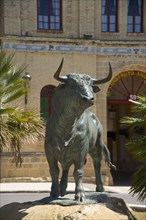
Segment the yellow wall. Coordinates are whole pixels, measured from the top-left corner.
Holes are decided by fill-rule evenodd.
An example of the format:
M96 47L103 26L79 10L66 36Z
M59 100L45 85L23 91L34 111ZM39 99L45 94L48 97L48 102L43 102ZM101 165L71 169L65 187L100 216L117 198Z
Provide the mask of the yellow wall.
M119 29L117 33L101 33L101 0L63 0L63 30L58 32L52 31L37 31L37 0L14 0L2 0L0 4L0 16L1 20L0 25L0 44L3 50L9 53L15 53L16 64L19 65L26 63L27 67L26 71L31 75L32 79L30 83L30 90L28 94L28 109L35 109L40 113L40 92L43 87L48 84L57 85L57 82L53 79L53 75L60 63L63 56L64 58L64 64L61 75L62 73L64 75L71 72L86 73L92 76L92 77L100 79L106 77L108 70L108 62L110 61L113 71L113 78L124 71L131 70L139 70L145 72L146 66L146 44L145 40L146 30L146 13L144 13L144 33L127 33L127 1L119 0L118 25ZM110 82L109 82L100 86L101 91L95 95L95 104L92 109L101 121L104 131L104 142L107 143L107 92ZM43 139L40 142L33 145L24 144L23 152L35 152L43 153ZM27 175L27 171L23 170L19 172L13 166L13 172L9 163L10 170L6 174L5 165L2 166L2 177L17 176ZM32 171L31 175L38 176L42 175L41 170L41 166L45 166L45 173L46 171L46 165L42 165L40 164L38 171L33 172L33 164L31 169ZM17 102L19 106L24 107L24 99ZM7 164L7 159L10 163L11 159L3 157L2 162ZM89 169L89 165L85 174L93 172L93 168ZM90 39L85 38L85 34L91 35ZM146 11L146 1L144 1L144 11ZM48 170L44 175L49 175ZM30 158L33 156L30 153ZM109 176L109 170L107 169Z

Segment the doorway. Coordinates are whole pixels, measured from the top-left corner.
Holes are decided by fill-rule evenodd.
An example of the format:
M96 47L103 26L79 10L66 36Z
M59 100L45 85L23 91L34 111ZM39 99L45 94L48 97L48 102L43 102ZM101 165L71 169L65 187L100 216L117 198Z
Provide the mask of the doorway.
M110 85L108 90L107 103L107 145L109 149L111 156L112 162L117 166L117 172L112 172L114 183L115 185L119 182L125 185L129 184L131 176L135 171L139 164L138 161L134 160L130 153L126 148L126 144L132 136L136 135L127 129L121 128L120 120L124 117L130 115L132 105L132 101L136 101L138 95L145 94L146 96L146 86L144 82L146 77L146 73L134 71L129 71L122 73L113 79Z
M110 151L112 160L116 165L118 169L119 170L125 172L133 171L134 170L136 165L133 159L126 148L126 144L132 134L130 133L128 129L122 128L121 127L120 120L125 116L129 115L131 107L131 105L130 103L124 104L121 103L117 104L113 103L115 104L108 104L108 113L107 111L108 117L107 133L108 143L108 147Z
M41 90L40 97L40 114L42 118L46 121L47 121L50 116L52 112L52 97L54 92L55 86L53 85L48 85L44 86Z

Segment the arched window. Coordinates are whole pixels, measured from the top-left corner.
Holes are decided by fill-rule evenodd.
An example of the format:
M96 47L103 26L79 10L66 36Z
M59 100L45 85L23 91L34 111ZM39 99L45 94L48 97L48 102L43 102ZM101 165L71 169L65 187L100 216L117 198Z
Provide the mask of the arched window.
M52 112L52 98L53 92L55 88L55 86L51 85L47 85L42 88L40 96L41 96L40 99L40 107L41 117L45 119L47 121Z
M130 70L121 73L111 81L111 83L108 89L107 96L108 94L108 103L129 103L129 99L130 100L136 101L137 96L139 95L146 94L146 88L145 83L146 77L146 73L144 72L132 70L131 72Z

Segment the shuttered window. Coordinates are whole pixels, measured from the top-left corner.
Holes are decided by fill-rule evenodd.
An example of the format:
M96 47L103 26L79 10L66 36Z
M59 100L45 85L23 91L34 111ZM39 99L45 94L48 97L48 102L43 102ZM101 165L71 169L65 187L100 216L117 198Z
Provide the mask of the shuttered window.
M53 92L55 88L56 87L52 85L48 85L44 87L43 87L41 91L40 104L41 117L47 121L52 112L52 100Z

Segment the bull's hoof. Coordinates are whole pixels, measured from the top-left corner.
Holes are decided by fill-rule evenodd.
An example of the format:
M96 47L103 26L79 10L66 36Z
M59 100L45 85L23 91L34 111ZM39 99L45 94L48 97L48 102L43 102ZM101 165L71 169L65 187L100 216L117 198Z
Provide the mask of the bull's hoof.
M105 191L103 186L99 187L96 187L96 192L104 192Z
M59 191L51 191L50 196L52 199L57 199L59 196Z
M81 193L77 193L75 196L75 201L82 202L86 201L85 200L85 194L80 192Z
M67 183L65 183L62 181L61 180L60 187L60 193L61 197L62 197L67 194L66 191L67 187Z
M61 187L60 193L61 197L65 196L67 193L66 194L66 189L62 189Z

